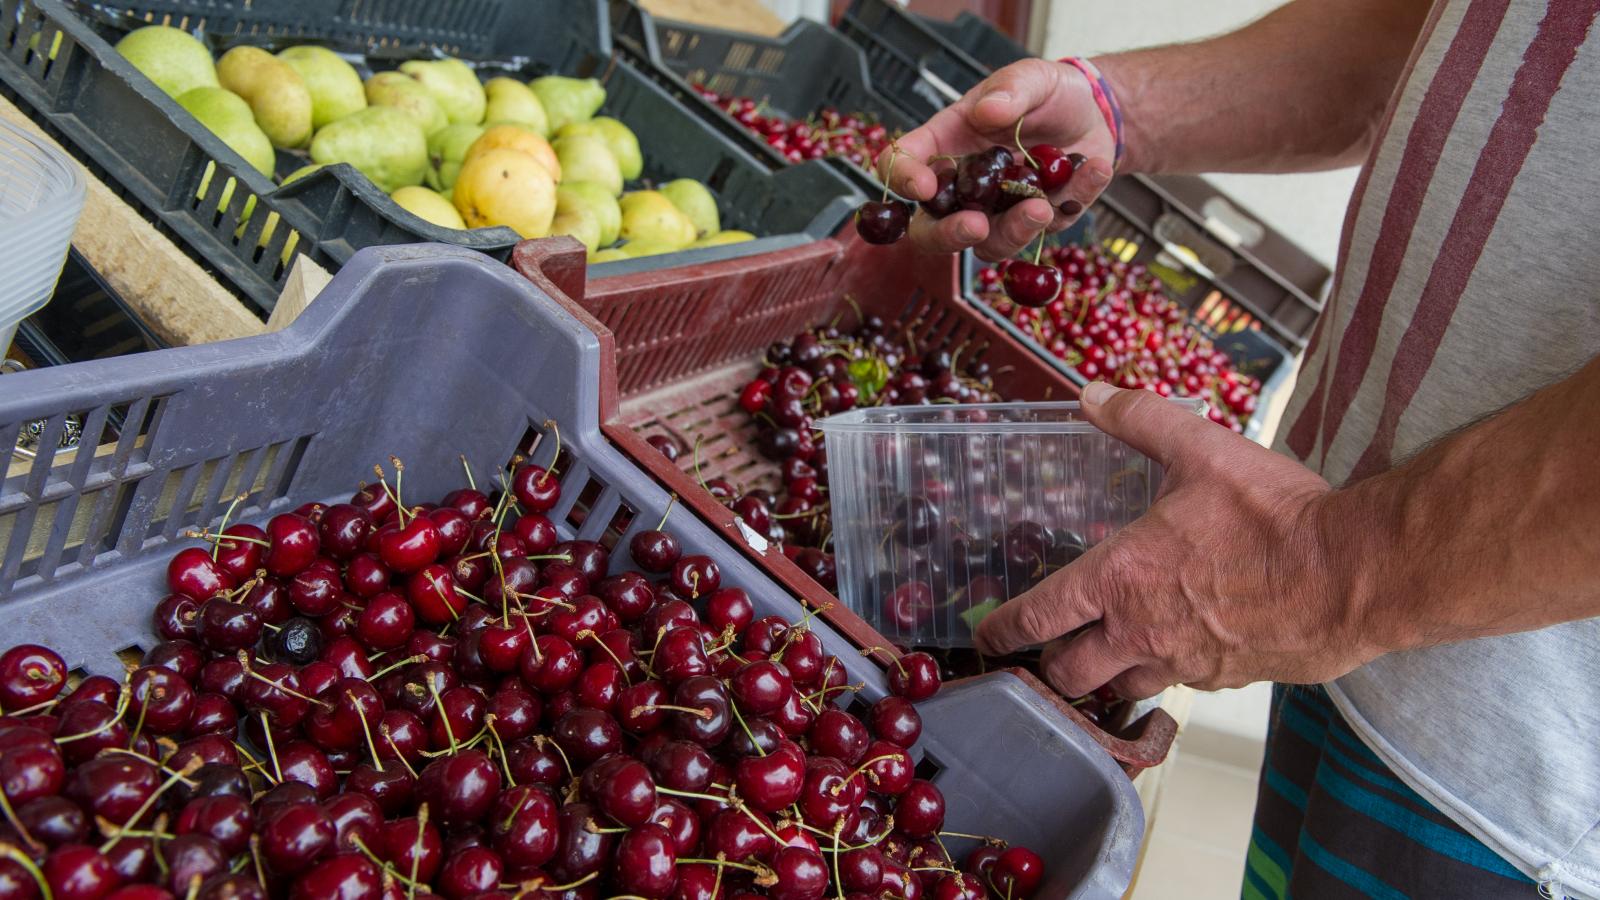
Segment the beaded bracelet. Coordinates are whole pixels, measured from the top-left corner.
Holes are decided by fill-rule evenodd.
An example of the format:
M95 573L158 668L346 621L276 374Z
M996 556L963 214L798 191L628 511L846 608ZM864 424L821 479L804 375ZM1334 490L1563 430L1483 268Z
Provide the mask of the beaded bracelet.
M1076 57L1065 57L1058 62L1071 66L1081 72L1089 82L1094 100L1106 121L1114 140L1114 168L1120 164L1124 154L1123 127L1122 113L1114 92L1110 85L1095 65L1090 61Z

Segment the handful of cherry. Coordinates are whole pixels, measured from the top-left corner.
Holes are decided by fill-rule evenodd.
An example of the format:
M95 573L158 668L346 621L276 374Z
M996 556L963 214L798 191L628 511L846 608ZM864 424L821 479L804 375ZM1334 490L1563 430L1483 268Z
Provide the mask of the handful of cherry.
M1018 141L1016 153L1000 144L960 158L937 160L938 189L933 197L920 203L924 212L938 220L962 210L975 210L991 217L1002 214L1026 198L1043 198L1065 186L1085 159L1079 154L1068 154L1047 143L1024 149ZM1032 307L1045 306L1059 295L1063 284L1062 272L1054 266L1041 263L1038 254L1033 261L1010 260L1002 273L1005 291L1015 302ZM906 236L913 210L909 202L891 197L886 189L882 199L865 203L857 213L857 232L870 244L891 244ZM891 144L891 152L900 152Z
M170 593L151 613L160 641L120 680L95 674L71 686L63 658L41 645L15 645L0 659L0 897L69 900L325 900L532 900L776 898L1027 898L1040 883L1044 863L1033 851L988 837L959 865L943 848L946 809L938 786L917 777L911 752L923 725L914 704L940 689L940 666L925 653L889 659L889 693L857 714L840 707L857 688L806 621L759 616L745 591L723 584L715 559L683 552L663 523L630 539L631 570L599 542L560 539L548 514L561 497L559 475L535 464L515 463L501 491L483 493L470 483L430 505L402 502L403 467L395 460L396 481L364 487L343 504L308 503L265 524L227 524L172 557L166 573Z

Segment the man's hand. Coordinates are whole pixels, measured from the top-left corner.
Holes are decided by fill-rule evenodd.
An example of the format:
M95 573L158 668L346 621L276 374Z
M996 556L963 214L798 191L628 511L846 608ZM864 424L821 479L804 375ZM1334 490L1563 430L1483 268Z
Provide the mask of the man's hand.
M1328 521L1323 499L1332 496L1327 482L1305 468L1154 395L1095 383L1084 389L1083 410L1094 424L1150 456L1166 468L1158 500L1144 516L984 619L976 634L981 651L997 655L1047 642L1041 667L1047 681L1067 696L1080 696L1108 682L1122 696L1141 699L1179 682L1210 690L1266 679L1306 684L1330 680L1393 648L1376 644L1368 612L1351 600L1342 563L1330 565L1328 534L1343 523Z
M1015 150L1017 122L1022 120L1021 140L1024 147L1047 143L1087 158L1064 187L1046 200L1027 199L991 222L981 211L962 211L936 221L919 210L910 224L910 236L920 247L933 252L955 252L973 246L982 258L995 261L1013 256L1045 229L1059 230L1068 226L1095 200L1111 179L1114 140L1084 75L1070 66L1040 59L1026 59L1000 69L926 123L903 136L877 159L878 171L901 196L914 200L929 199L937 189L937 176L929 164L936 156L958 156L1000 145ZM1077 203L1076 211L1066 215L1057 208L1067 200Z

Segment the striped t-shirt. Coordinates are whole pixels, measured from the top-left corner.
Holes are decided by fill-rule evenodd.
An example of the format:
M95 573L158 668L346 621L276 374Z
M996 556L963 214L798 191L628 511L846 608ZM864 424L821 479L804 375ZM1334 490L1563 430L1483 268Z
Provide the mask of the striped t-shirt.
M1600 353L1600 81L1600 0L1439 0L1356 189L1346 221L1335 288L1305 358L1296 394L1288 409L1277 446L1339 484L1385 470L1432 441L1568 375ZM1365 741L1419 793L1525 873L1575 897L1600 897L1600 620L1592 619L1518 635L1488 638L1383 657L1328 686L1332 698ZM1518 603L1516 585L1505 585L1505 603Z

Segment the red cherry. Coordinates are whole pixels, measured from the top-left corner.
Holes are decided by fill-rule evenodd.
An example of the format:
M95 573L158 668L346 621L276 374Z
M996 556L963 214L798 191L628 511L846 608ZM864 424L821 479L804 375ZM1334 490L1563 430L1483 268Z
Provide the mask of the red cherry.
M1043 307L1060 295L1064 281L1061 270L1051 265L1043 265L1021 260L1011 260L1006 265L1003 275L1003 284L1006 295L1021 305L1029 307Z
M376 537L378 555L385 565L397 573L406 574L417 572L439 559L442 543L439 532L431 519L424 515L416 515L404 526L386 526L378 531Z
M1035 891L1044 874L1043 860L1038 854L1024 847L1012 846L1001 852L993 865L991 879L996 889L1015 897L1028 897Z
M54 651L36 644L21 644L0 655L0 704L8 711L14 711L44 703L58 695L66 683L66 667L61 657Z
M941 683L937 661L927 653L913 652L902 656L889 667L888 680L890 692L913 702L919 702L933 696L939 690Z
M1076 168L1073 158L1053 145L1041 144L1028 148L1027 153L1034 161L1039 180L1039 187L1047 193L1053 194L1068 183Z
M527 463L518 467L512 477L512 491L524 510L537 513L549 512L559 500L561 491L560 481L543 467Z
M299 573L315 560L320 548L320 537L316 525L306 518L292 513L285 513L274 517L267 525L267 537L269 544L263 558L263 566L271 575L287 578Z
M233 589L237 583L233 575L215 560L207 548L191 547L179 551L169 563L167 571L168 585L174 593L199 601L204 601L212 596Z
M449 624L456 619L467 606L467 599L456 592L454 577L446 566L437 563L424 566L409 577L406 582L407 597L417 619L426 625L437 627Z

